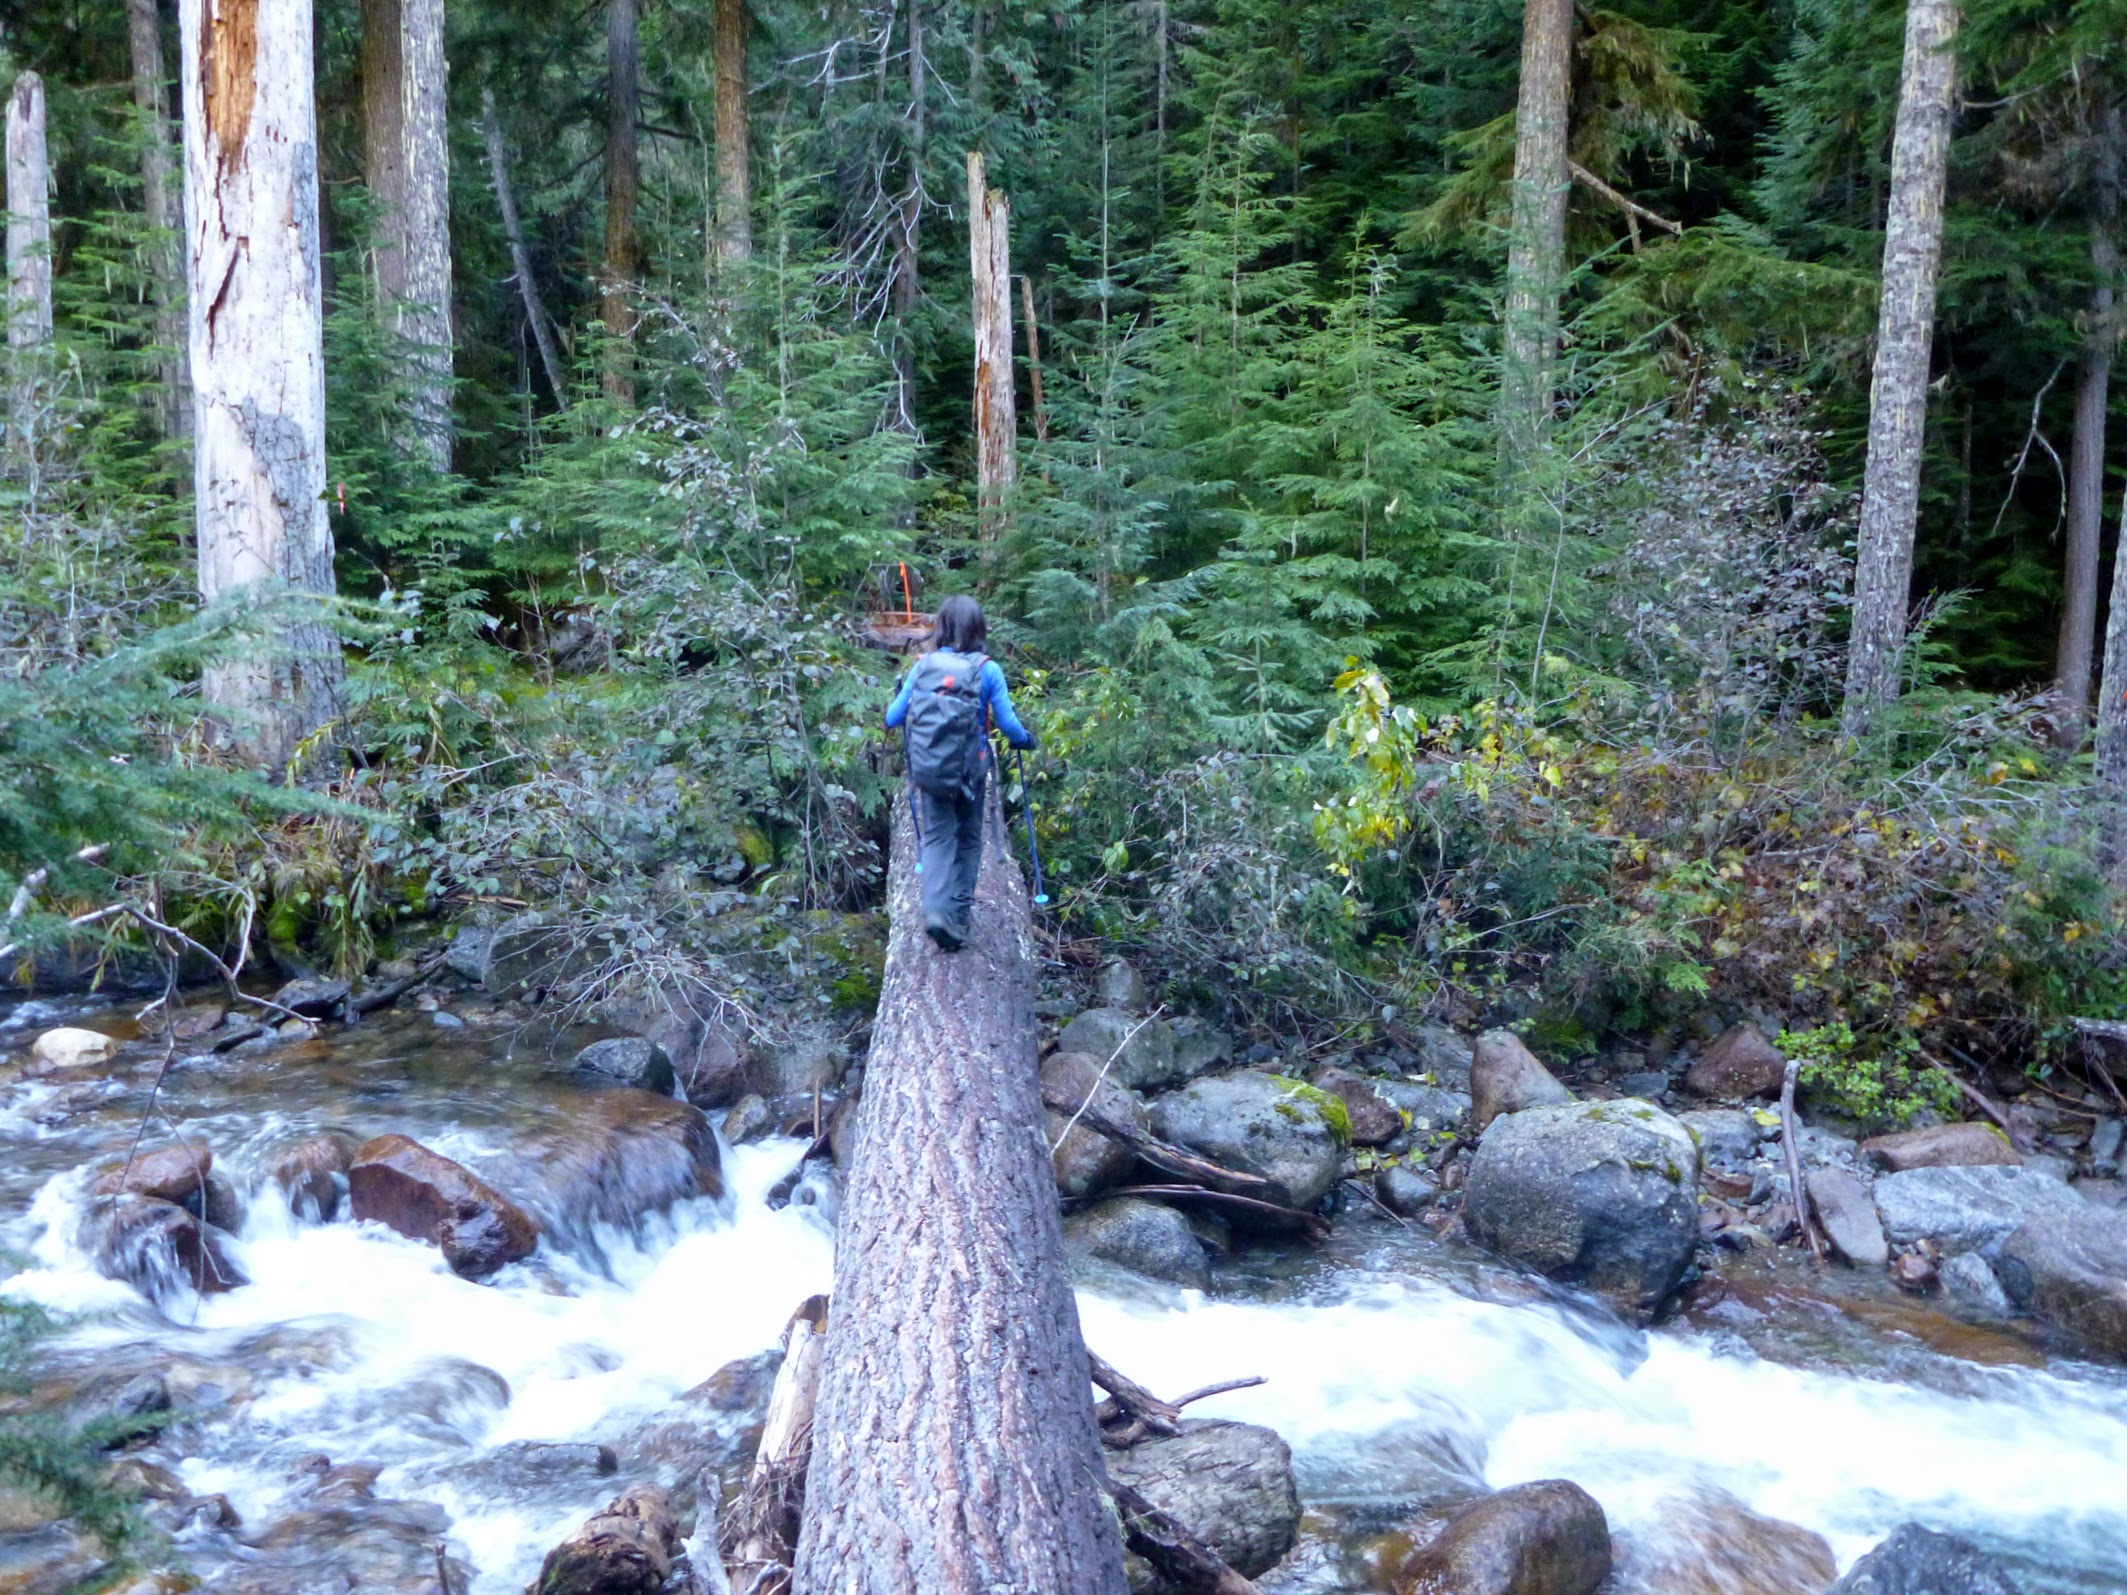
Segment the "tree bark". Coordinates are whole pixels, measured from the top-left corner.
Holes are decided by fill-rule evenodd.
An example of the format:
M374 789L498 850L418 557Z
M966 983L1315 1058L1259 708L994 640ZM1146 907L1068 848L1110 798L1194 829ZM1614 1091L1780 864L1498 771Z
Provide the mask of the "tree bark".
M628 291L639 266L636 213L640 182L638 131L640 119L640 59L636 0L608 0L608 104L605 191L606 203L601 313L608 340L604 388L609 399L632 405L635 393L632 369L633 312Z
M47 151L45 95L40 75L26 69L17 75L7 100L5 123L6 200L7 342L9 347L11 452L18 461L27 461L33 453L41 391L39 372L53 330L49 208L50 177Z
M1105 1468L1089 1395L1089 1366L1066 1269L1038 1083L1030 928L1025 886L1004 845L993 783L986 852L967 949L948 956L923 936L911 834L898 805L890 875L891 937L837 1242L833 1302L794 1589L798 1595L974 1595L1119 1595L1125 1589L1117 1527L1102 1498Z
M1564 265L1566 207L1570 188L1568 151L1569 105L1574 18L1573 0L1527 0L1516 121L1516 142L1504 313L1501 411L1503 456L1509 461L1526 460L1546 429L1552 402Z
M414 379L407 444L424 452L437 471L448 471L451 461L452 285L443 0L362 0L362 69L368 187L381 207L372 247L379 298L392 331L404 343Z
M506 161L503 140L492 89L482 88L483 134L493 187L522 302L548 380L559 410L567 411L569 401L565 370L554 340L552 322L545 309L527 249Z
M1960 17L1955 0L1908 0L1903 64L1893 149L1865 475L1859 528L1852 631L1844 707L1845 730L1852 737L1865 731L1874 712L1898 694L1905 646L1943 217L1943 200L1955 94L1954 40Z
M970 150L967 159L974 358L973 403L977 445L979 530L984 539L995 540L1006 528L1011 494L1016 484L1016 417L1013 368L1008 196L988 186L982 153Z
M906 184L900 200L890 301L897 324L898 427L914 434L918 394L913 319L922 295L919 251L921 216L925 201L924 170L927 136L927 68L920 0L907 0L907 42L909 103Z
M173 169L174 132L170 120L159 0L128 0L133 98L142 126L141 168L144 218L152 237L150 254L161 384L157 405L160 428L166 438L189 437L191 418L181 248L182 223Z
M326 507L318 175L311 0L180 0L190 356L194 387L196 535L203 600L275 583L314 596L334 592L333 547ZM228 740L253 761L277 770L336 710L344 670L338 638L320 614L293 618L269 653L209 668L203 688Z
M2104 470L2110 371L2118 333L2115 317L2115 289L2118 267L2116 232L2119 204L2121 115L2117 103L2101 109L2092 133L2095 154L2090 222L2093 277L2089 327L2080 361L2069 468L2063 607L2057 652L2055 691L2063 709L2065 741L2077 743L2087 722L2095 638L2104 498Z
M724 269L749 259L752 251L750 212L750 133L747 54L749 17L745 0L714 0L714 135L717 182L715 231L717 264Z

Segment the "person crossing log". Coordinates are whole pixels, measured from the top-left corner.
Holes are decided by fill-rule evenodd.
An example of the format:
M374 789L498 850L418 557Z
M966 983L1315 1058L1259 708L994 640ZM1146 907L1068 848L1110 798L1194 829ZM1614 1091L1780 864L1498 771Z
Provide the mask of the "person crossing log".
M1029 911L1025 885L1008 854L994 784L986 808L985 856L965 950L945 955L924 935L909 818L897 805L889 883L891 936L836 1248L832 1331L827 1334L794 1595L1119 1595L1126 1588L1117 1520L1104 1499L1106 1472L1090 1394L1090 1368L1069 1283L1038 1079Z

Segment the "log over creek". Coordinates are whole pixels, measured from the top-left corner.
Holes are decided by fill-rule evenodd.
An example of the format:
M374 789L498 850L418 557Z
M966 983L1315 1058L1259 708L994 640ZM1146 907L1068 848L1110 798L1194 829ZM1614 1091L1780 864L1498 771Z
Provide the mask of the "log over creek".
M1127 1201L1220 1238L1195 1284L1168 1283L1071 1249L1047 1155L1037 1013L1088 1006L1029 921L1024 884L996 835L967 951L944 957L912 933L907 838L896 841L889 957L853 1122L835 1111L836 1081L739 1135L737 1106L687 1107L665 1073L618 1085L565 1067L590 1035L547 1036L507 1002L440 972L353 1024L182 1028L174 1043L131 1022L143 999L15 998L0 1006L0 1242L11 1256L4 1292L63 1317L29 1370L31 1400L74 1421L121 1412L167 1417L105 1459L167 1537L146 1553L225 1595L622 1589L849 1592L1205 1590L1315 1595L1415 1589L1515 1510L1577 1555L1608 1523L1611 1595L1748 1595L1820 1588L1906 1522L1960 1534L1995 1556L2027 1595L2098 1595L2127 1585L2127 1371L2012 1323L1985 1325L1797 1247L1731 1265L1650 1325L1364 1200L1332 1201L1306 1224L1250 1225L1245 1209L1184 1199L1207 1182L1271 1207L1281 1189L1174 1146L1177 1111L1114 1125L1142 1151ZM11 1495L0 1564L80 1577L99 1562L95 1544ZM31 1044L61 1026L101 1031L54 1063ZM1213 1532L1205 1503L1222 1491L1251 1505ZM402 1186L345 1176L389 1161Z

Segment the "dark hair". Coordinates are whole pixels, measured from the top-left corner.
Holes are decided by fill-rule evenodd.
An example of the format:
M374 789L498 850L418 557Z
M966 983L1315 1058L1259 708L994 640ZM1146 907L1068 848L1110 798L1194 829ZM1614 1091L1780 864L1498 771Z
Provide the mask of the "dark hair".
M930 640L934 647L965 654L981 653L986 645L986 619L980 604L969 595L956 595L945 600L937 612Z

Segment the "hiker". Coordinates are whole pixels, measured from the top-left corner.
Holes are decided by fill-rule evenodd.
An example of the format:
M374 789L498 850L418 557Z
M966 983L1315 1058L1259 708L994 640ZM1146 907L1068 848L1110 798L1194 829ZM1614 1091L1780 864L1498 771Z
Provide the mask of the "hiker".
M960 594L942 603L928 641L930 649L914 664L884 719L888 730L902 728L920 835L921 892L925 931L942 951L958 951L968 938L971 907L982 857L989 728L994 724L1015 748L1032 749L1037 741L1014 712L1001 667L985 655L986 619L977 600Z

